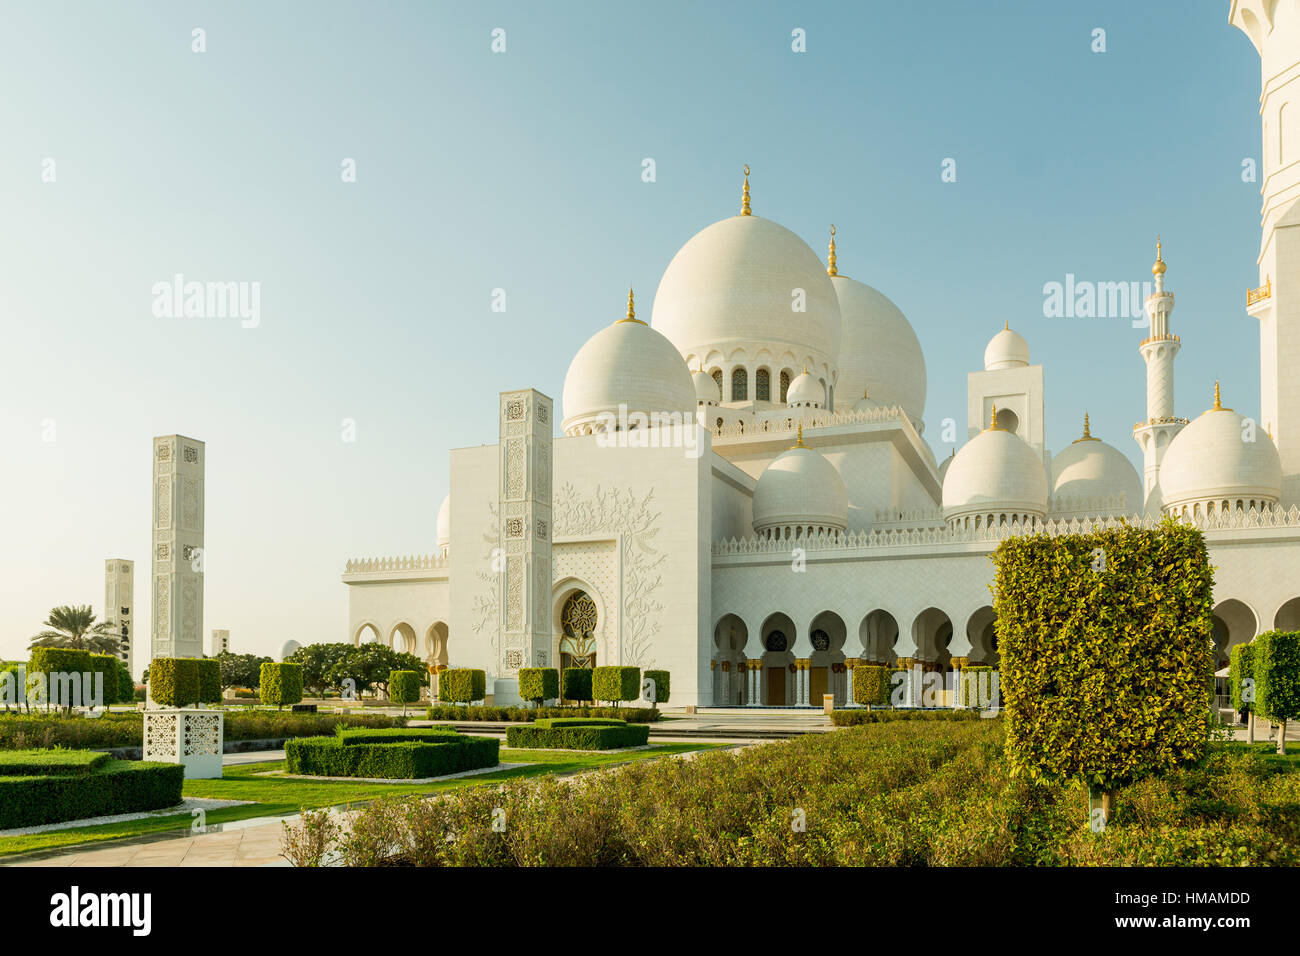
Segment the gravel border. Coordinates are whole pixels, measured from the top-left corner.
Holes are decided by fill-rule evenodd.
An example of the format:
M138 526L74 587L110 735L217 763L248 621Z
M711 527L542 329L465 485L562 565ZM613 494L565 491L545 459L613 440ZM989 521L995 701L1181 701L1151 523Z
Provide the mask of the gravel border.
M248 804L255 801L230 800L203 798L185 798L181 804L159 810L93 817L29 827L0 830L0 838L43 833L76 828L188 813L198 809L209 810Z

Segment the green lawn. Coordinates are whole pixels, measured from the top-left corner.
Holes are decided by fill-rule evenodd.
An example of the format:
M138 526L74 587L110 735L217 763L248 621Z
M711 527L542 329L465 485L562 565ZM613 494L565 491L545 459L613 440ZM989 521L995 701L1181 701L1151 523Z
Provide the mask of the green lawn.
M363 803L384 796L429 794L532 776L569 774L594 768L726 746L706 743L658 744L646 750L620 753L579 753L501 748L501 763L525 763L529 766L426 784L384 784L302 780L266 775L266 771L285 770L284 760L253 763L227 767L221 779L185 781L183 793L188 797L255 801L249 804L207 811L206 821L209 825L259 817L289 816L303 809ZM0 856L66 847L158 833L188 831L193 821L188 813L97 826L72 828L39 834L0 838Z

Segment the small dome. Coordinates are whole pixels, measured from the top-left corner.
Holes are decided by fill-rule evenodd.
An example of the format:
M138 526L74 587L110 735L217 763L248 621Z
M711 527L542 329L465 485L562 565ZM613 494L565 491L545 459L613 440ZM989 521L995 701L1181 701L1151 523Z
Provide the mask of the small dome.
M1245 416L1221 405L1216 382L1215 405L1182 429L1171 442L1161 464L1159 483L1165 509L1172 512L1185 505L1226 500L1235 508L1237 499L1254 500L1258 506L1277 504L1281 494L1282 472L1279 454L1271 438L1261 427L1244 427Z
M821 531L843 531L847 524L848 497L845 484L837 469L820 453L800 443L785 451L770 463L758 480L753 499L753 528L759 534L775 532L784 536Z
M838 361L837 395L855 396L866 390L884 406L899 405L918 432L922 431L927 392L927 374L924 356L918 339L908 320L897 306L879 291L859 281L837 274L831 278L840 304L843 332Z
M752 358L766 349L774 355L793 354L795 360L820 368L825 363L833 368L841 331L840 307L831 280L816 253L799 236L775 222L755 215L739 215L716 222L695 235L678 251L666 269L657 290L653 310L652 327L666 335L683 355L705 357L715 351L728 356L741 348ZM792 311L794 289L802 289L803 312Z
M947 472L954 459L956 451L954 449L952 453L939 464L937 470L941 486L944 481Z
M986 348L984 358L985 371L990 371L1016 367L1023 367L1029 364L1030 353L1026 340L1018 333L1006 327L990 340Z
M592 426L601 426L611 414L617 417L621 405L625 405L628 413L659 414L686 413L693 418L697 403L695 384L682 356L668 339L635 317L629 304L629 317L615 322L592 336L575 355L566 375L563 391L564 431L566 435L580 434Z
M1054 499L1066 497L1075 499L1077 504L1123 495L1125 512L1140 513L1143 508L1142 482L1132 462L1115 447L1091 435L1089 422L1085 414L1084 434L1052 459L1052 483L1051 494ZM1068 504L1069 510L1080 510Z
M869 396L868 391L864 389L862 397L855 402L852 409L856 412L874 410L886 407L884 403L880 402Z
M450 495L446 495L441 502L437 518L437 535L436 544L439 554L445 556L448 550L450 541Z
M721 399L720 387L714 378L702 370L698 370L691 374L698 404L717 405Z
M954 456L945 473L942 492L944 518L953 519L968 515L1025 515L1041 518L1046 514L1048 494L1047 478L1043 464L1030 446L1014 434L994 426L985 430L966 443Z
M286 660L299 650L301 647L300 643L292 639L287 641L282 645L280 657L282 661Z
M825 393L821 384L806 369L794 379L787 388L787 404L796 407L821 407L824 401Z

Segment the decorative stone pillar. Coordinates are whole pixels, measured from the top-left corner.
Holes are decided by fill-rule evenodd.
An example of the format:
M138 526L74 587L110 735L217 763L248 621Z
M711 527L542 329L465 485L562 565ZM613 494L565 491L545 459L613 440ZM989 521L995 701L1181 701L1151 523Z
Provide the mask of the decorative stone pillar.
M810 674L811 658L801 658L796 660L798 693L798 705L805 706L809 704L810 680Z
M205 446L202 442L179 434L153 438L152 593L152 636L149 661L156 657L203 658L203 581Z
M143 760L182 764L186 779L209 779L222 777L223 732L223 712L216 710L167 709L145 709L143 720Z
M919 688L914 687L914 676L911 670L916 659L909 657L898 657L896 667L906 672L905 676L903 706L917 706L916 698Z
M761 681L763 666L762 658L754 658L747 660L749 681L749 695L748 706L762 706Z
M950 658L950 665L954 672L953 685L953 697L951 706L958 708L964 708L964 692L962 672L969 664L969 657L961 656Z
M533 389L500 393L500 481L499 490L500 546L504 554L501 609L501 644L497 672L507 680L506 694L517 695L518 670L523 667L549 667L552 638L550 606L551 586L553 419L551 399ZM497 704L503 699L498 690Z
M845 707L856 707L853 682L853 670L864 662L859 658L846 658L845 663L845 680L846 686Z

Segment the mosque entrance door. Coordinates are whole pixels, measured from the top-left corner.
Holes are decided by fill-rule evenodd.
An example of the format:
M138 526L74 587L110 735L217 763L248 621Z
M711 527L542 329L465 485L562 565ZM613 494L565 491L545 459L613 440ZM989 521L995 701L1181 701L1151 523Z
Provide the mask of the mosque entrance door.
M596 641L597 615L595 603L586 592L577 592L566 601L561 613L560 668L594 668L596 664Z
M767 667L767 698L766 703L770 706L783 706L786 702L786 667L777 665Z
M814 666L810 668L809 699L807 703L820 707L822 703L822 698L828 691L828 676L829 668L824 666Z

